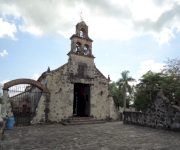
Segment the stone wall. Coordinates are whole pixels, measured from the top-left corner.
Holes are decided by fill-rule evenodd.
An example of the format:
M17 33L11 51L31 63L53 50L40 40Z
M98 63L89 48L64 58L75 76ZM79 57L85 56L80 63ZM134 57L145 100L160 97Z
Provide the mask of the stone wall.
M141 112L123 112L124 116L124 124L133 124L151 127L158 128L174 130L176 130L180 131L180 108L170 103L169 101L164 95L162 91L158 92L158 93L151 106L146 109L145 111Z
M44 120L46 119L45 116L46 98L48 93L42 93L42 95L41 96L37 107L33 118L32 119L31 123L34 124L38 124L46 121Z
M60 122L66 119L72 118L73 112L74 87L75 82L76 83L90 84L90 116L99 119L107 120L111 118L112 116L113 120L118 120L116 113L120 113L114 110L117 108L110 108L110 104L114 102L110 96L109 98L108 82L107 78L95 67L94 62L94 58L87 58L84 56L79 56L72 54L70 54L70 58L68 63L57 69L49 72L50 73L39 80L44 86L45 84L47 88L50 93L49 100L46 104L46 108L42 107L38 107L38 109L42 109L41 111L37 111L37 116L43 116L42 110L46 109L47 116L46 117L48 122ZM80 77L78 68L80 64L84 64L86 65L84 77ZM110 116L110 110L114 115ZM36 120L35 118L32 120ZM114 103L113 106L114 107Z
M48 88L50 93L49 110L48 120L51 122L61 122L62 119L67 119L70 117L72 117L73 109L73 101L74 85L70 83L69 78L69 76L67 72L67 65L65 65L65 66L56 71L52 71L49 78L49 83Z
M110 99L111 102L110 107L110 117L112 121L119 121L117 120L122 121L124 117L123 114L124 108L119 106L120 107L116 107L115 103L112 96L111 98L110 96L111 101ZM134 109L136 108L130 107L125 109L127 110L125 111L133 112L137 111Z

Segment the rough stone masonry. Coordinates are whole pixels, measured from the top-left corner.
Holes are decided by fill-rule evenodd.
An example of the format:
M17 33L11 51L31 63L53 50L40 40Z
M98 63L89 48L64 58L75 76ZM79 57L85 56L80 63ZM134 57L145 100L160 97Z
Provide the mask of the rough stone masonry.
M169 101L164 95L162 90L160 90L157 95L152 104L152 105L142 112L123 112L124 116L124 124L134 124L139 125L152 127L157 128L167 129L176 131L180 131L180 108L170 103Z

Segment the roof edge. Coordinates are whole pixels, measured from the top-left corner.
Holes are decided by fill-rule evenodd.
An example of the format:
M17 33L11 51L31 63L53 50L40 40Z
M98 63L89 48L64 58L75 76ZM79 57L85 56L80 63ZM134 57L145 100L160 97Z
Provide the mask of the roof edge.
M107 80L108 80L99 70L96 66L95 67L100 74Z

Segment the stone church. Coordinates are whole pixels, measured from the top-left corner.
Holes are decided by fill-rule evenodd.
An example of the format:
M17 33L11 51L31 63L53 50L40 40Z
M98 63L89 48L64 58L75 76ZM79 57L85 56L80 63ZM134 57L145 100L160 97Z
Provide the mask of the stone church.
M73 116L86 117L91 117L96 119L107 120L117 120L119 117L119 112L116 110L112 96L109 91L109 87L110 77L106 78L96 67L94 61L95 58L93 54L92 48L92 44L93 40L89 38L88 33L88 27L84 21L80 21L76 26L76 33L70 37L71 43L71 47L70 51L67 55L69 56L68 62L62 66L56 69L51 71L49 67L45 73L44 71L37 81L32 81L32 85L37 85L46 91L48 91L49 95L42 94L37 104L37 107L35 112L35 116L32 117L32 123L36 124L42 122L61 122L68 119L72 118ZM4 89L4 100L7 99L7 104L3 106L4 110L8 109L9 111L11 108L8 102L8 96L7 92L9 87L16 84L21 82L24 83L28 80L24 79L21 79L19 80L15 80L5 84Z
M68 62L62 66L54 70L50 71L50 69L46 72L41 75L38 80L40 82L46 86L50 93L49 109L48 118L51 122L59 122L63 119L67 119L72 117L73 115L80 116L88 116L99 119L117 119L117 115L115 113L114 103L112 97L109 90L109 86L110 78L107 79L96 67L94 63L95 58L92 52L92 44L93 40L89 38L88 33L88 27L84 21L82 21L76 25L76 33L70 37L71 43L71 51L67 54L69 57Z

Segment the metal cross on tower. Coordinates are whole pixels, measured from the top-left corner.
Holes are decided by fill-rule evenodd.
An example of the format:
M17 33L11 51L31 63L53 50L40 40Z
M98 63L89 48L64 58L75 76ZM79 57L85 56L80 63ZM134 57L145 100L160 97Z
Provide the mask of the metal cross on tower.
M81 21L83 21L83 18L82 13L81 11L80 16Z

